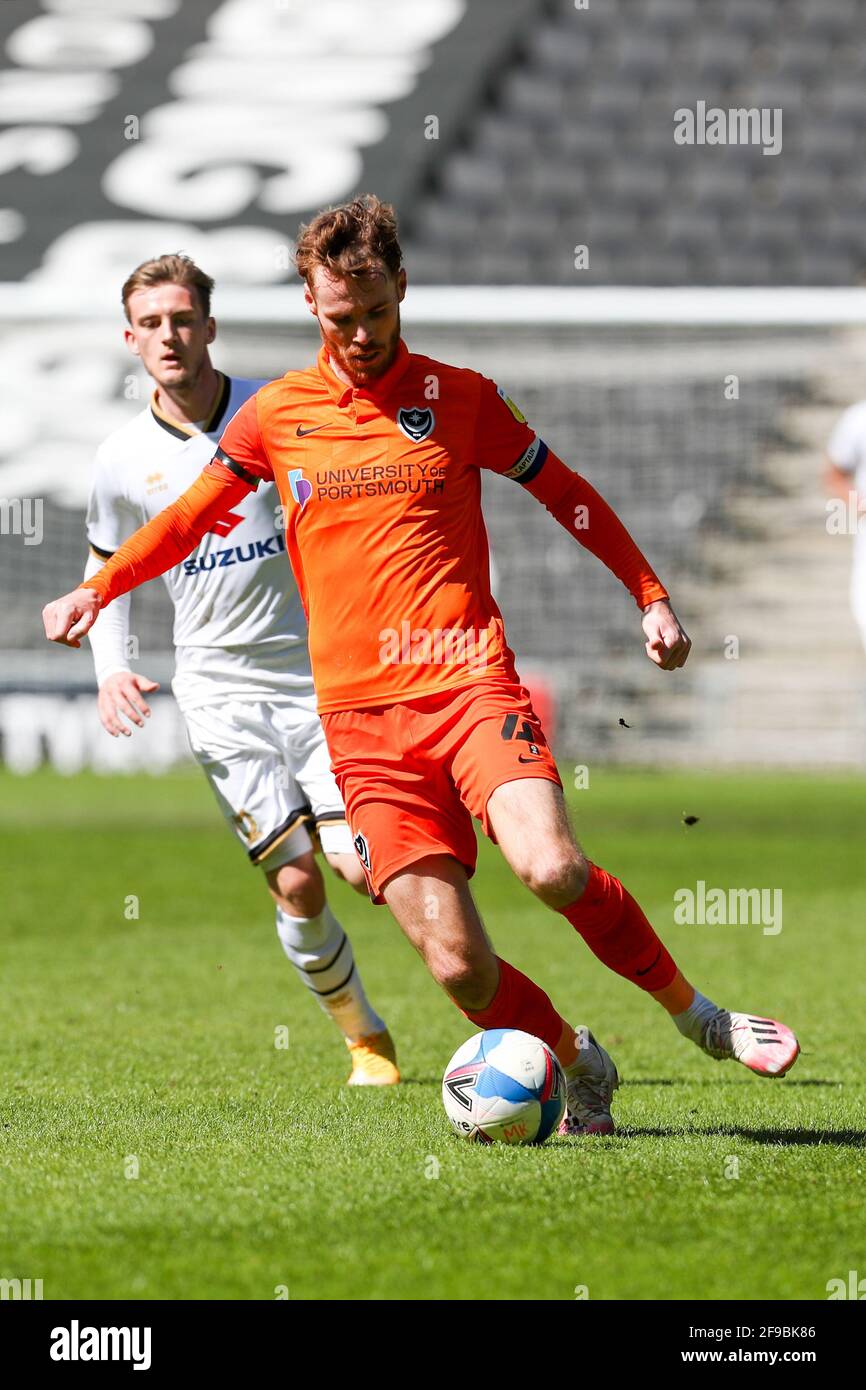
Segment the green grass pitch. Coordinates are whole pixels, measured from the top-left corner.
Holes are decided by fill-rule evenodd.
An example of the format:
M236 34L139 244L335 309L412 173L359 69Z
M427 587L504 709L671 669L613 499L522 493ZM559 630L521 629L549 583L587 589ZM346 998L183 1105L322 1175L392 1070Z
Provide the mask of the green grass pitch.
M0 1094L0 1277L43 1279L44 1298L239 1299L575 1299L780 1299L825 1300L827 1280L866 1270L862 1212L864 1153L864 786L858 778L675 775L599 770L570 799L586 853L624 879L692 981L727 1006L778 1015L798 1031L804 1051L788 1080L761 1081L733 1063L713 1063L680 1037L656 1004L598 964L564 920L540 907L512 877L495 849L483 844L474 889L498 950L537 979L574 1023L589 1024L616 1057L624 1081L615 1110L621 1133L609 1138L552 1141L540 1150L469 1146L451 1137L438 1096L443 1065L473 1029L438 991L386 912L334 884L330 896L352 936L372 999L387 1017L398 1044L406 1084L383 1093L346 1090L347 1055L282 956L264 888L223 825L197 770L158 779L0 777L3 1020ZM712 886L782 888L783 931L766 936L759 926L677 926L672 894L700 879ZM131 894L140 901L137 921L124 916ZM701 817L690 830L680 824L683 810ZM288 1049L274 1046L280 1027L288 1027Z

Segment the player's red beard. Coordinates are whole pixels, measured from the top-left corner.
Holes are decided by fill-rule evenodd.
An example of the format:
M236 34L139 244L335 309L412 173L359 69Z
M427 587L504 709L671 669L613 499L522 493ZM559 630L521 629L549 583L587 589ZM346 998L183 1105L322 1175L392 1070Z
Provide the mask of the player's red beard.
M328 356L338 364L356 385L362 385L375 380L386 372L392 363L398 348L401 335L400 313L398 306L396 323L392 333L385 343L377 341L365 348L365 354L369 353L371 348L377 349L367 362L359 353L358 349L352 346L346 347L327 341Z

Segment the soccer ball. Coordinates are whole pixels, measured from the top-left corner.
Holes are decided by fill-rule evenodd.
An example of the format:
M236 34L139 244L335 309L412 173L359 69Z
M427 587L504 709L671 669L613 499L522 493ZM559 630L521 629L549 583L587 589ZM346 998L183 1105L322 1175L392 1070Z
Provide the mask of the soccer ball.
M520 1030L499 1028L474 1035L455 1052L444 1074L442 1088L443 1105L455 1133L470 1141L485 1143L497 1141L512 1144L542 1144L558 1127L564 1114L566 1102L566 1084L562 1069L552 1049L540 1039Z

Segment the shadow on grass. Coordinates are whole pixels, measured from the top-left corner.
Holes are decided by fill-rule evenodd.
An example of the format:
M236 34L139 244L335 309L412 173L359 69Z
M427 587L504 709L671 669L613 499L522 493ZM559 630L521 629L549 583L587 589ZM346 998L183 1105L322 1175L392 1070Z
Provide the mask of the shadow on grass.
M682 1138L695 1136L710 1137L738 1137L757 1143L784 1146L807 1146L830 1145L837 1147L866 1147L866 1131L853 1129L841 1129L837 1130L794 1128L790 1129L764 1128L752 1128L743 1126L720 1124L720 1125L667 1128L621 1126L616 1137L628 1139L635 1138Z
M744 1073L737 1075L719 1079L711 1078L702 1080L682 1078L678 1079L664 1078L630 1078L626 1075L622 1079L622 1087L649 1086L658 1087L669 1086L710 1087L714 1089L720 1086L739 1086L749 1082ZM794 1080L784 1077L767 1077L758 1079L783 1082L786 1089L793 1087L839 1087L845 1083L829 1079L810 1079Z

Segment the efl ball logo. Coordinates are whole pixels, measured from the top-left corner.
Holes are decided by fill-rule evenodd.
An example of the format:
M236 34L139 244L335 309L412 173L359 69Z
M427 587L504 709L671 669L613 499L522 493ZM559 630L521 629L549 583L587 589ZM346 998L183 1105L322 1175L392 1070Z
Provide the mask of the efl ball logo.
M566 1108L566 1081L558 1060L550 1047L540 1039L516 1029L491 1029L472 1037L454 1054L443 1077L442 1094L444 1108L455 1134L475 1143L540 1144L557 1131Z

